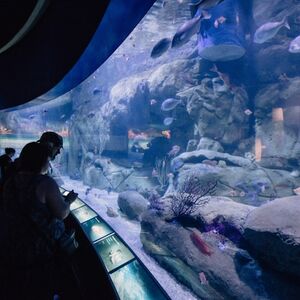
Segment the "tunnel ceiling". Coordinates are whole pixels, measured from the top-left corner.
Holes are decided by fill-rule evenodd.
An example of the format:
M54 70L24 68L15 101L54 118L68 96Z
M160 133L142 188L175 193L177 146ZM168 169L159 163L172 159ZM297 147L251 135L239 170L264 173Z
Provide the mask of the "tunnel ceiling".
M140 1L136 0L87 0L83 1L77 0L9 0L0 2L0 24L1 28L0 41L0 109L12 107L23 104L38 97L47 101L55 98L69 91L85 79L101 65L114 51L134 28L155 1L151 0Z

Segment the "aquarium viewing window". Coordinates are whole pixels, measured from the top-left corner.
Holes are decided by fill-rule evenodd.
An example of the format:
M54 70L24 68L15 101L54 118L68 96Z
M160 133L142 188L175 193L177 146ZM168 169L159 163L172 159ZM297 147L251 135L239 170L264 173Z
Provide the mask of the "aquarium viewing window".
M93 245L96 252L103 265L108 273L120 299L125 300L133 299L137 297L143 299L170 299L158 284L129 248L106 222L91 209L81 200L78 197L72 204L71 209L72 213L79 223L85 234ZM67 195L69 192L61 188L62 195ZM82 204L85 206L80 206Z
M82 226L83 229L89 238L91 242L93 242L108 235L109 233L110 235L113 231L107 224L100 219L100 218L97 217L83 223Z

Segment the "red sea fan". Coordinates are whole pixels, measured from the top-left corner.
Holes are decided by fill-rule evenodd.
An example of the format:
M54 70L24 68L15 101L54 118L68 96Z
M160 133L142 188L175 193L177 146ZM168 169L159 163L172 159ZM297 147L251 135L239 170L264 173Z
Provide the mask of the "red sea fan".
M200 234L196 233L197 232L192 232L190 235L190 237L195 246L204 254L209 256L213 253L209 247L206 243L201 237Z

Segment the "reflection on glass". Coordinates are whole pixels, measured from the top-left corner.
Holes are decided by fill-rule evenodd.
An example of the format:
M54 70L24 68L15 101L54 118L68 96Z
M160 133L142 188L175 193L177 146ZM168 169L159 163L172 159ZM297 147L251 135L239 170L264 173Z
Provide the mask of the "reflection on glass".
M69 193L69 191L65 191L61 194L64 196L67 196Z
M161 291L156 285L154 281L141 266L138 261L134 260L134 261L121 268L114 272L110 275L113 282L115 286L119 296L121 300L141 300L139 299L148 300L153 299L158 300L163 299L167 299Z
M122 265L134 258L133 254L130 251L120 240L117 236L113 235L112 235L96 243L95 245L97 253L100 255L107 270L109 272Z
M284 121L283 109L281 108L273 108L272 111L272 118L273 122L280 122Z
M74 210L73 209L73 213L80 223L82 223L89 220L97 215L93 210L86 206L84 206L79 208L78 208Z
M99 218L94 218L82 224L82 227L92 242L98 239L102 238L107 235L113 232L111 228Z
M261 161L262 153L262 143L260 138L256 138L255 141L255 159L257 162Z
M70 209L73 210L74 210L85 205L86 204L79 199L77 197L76 200L70 205Z

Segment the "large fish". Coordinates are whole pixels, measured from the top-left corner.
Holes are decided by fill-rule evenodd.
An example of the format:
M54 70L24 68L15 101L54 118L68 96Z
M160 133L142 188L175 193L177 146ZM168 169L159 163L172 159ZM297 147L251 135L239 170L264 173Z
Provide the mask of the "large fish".
M195 246L204 254L210 256L214 253L212 251L206 242L201 238L200 234L196 232L192 232L190 235L190 237Z
M96 87L93 91L93 95L96 96L100 94L101 92L102 91L97 88Z
M169 111L174 109L177 105L182 103L182 101L177 99L171 98L167 98L169 99L164 100L162 104L161 105L161 110L164 111Z
M225 0L192 0L192 4L190 5L196 6L202 9L209 9L219 4Z
M300 53L300 35L298 36L294 39L291 42L289 46L289 52L292 53Z
M160 57L161 55L167 51L171 44L171 40L168 38L163 38L154 46L151 52L151 57L154 58Z
M258 44L261 44L269 40L275 36L281 28L281 27L285 27L289 29L290 29L290 27L287 21L286 16L282 21L278 22L269 22L264 24L257 29L254 35L254 42Z
M210 18L210 15L205 15L205 17L202 13L201 15L197 16L190 20L189 20L179 27L172 40L172 48L175 48L180 47L187 43L190 40L193 35L198 33L200 29L201 24L201 20L204 18Z
M165 118L163 122L165 126L168 126L172 124L174 120L174 118L170 117L166 117L168 118Z

